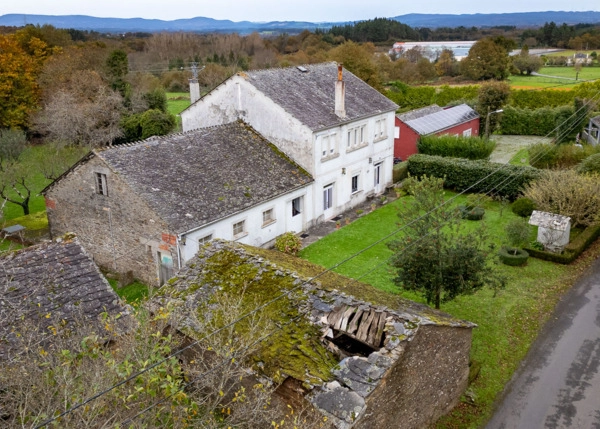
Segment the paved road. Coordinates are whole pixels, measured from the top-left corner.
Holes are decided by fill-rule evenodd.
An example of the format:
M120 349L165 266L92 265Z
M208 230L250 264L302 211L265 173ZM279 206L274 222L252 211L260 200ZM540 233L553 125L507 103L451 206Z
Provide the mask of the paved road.
M505 389L505 396L486 428L490 429L571 428L600 429L600 257L580 280L576 283L559 304L551 318L537 338L520 368Z

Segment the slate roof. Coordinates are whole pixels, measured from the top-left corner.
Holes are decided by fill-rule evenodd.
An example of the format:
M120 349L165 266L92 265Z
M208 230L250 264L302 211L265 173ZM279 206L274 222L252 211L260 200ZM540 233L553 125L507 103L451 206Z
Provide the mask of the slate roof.
M29 320L43 328L39 332L49 333L46 328L57 321L70 321L83 315L94 323L99 323L99 314L106 312L113 316L122 315L123 323L128 317L128 310L115 293L92 260L77 241L69 240L58 243L56 242L42 244L0 255L0 355L2 355L3 340L10 338L11 332L20 320Z
M347 70L343 69L343 79L345 83L345 107L347 118L341 119L335 115L335 83L338 77L338 68L335 62L314 64L297 67L247 71L239 74L264 94L301 122L314 131L335 126L350 121L382 113L396 110L398 106L375 89Z
M428 135L459 125L480 117L472 108L465 104L462 104L448 109L438 111L411 119L403 120L404 123L421 135Z
M174 232L183 233L272 199L313 182L311 176L250 127L240 121L228 124L194 130L188 132L153 138L133 144L114 147L94 152L102 159L165 221Z

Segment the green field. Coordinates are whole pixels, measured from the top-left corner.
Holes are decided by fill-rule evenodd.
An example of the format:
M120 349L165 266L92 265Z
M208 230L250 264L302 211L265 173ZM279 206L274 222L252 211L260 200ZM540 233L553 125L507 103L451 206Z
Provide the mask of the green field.
M560 265L531 258L524 267L511 267L499 264L499 269L508 279L507 287L495 296L491 289L482 289L473 295L463 296L442 305L442 310L456 317L476 323L478 327L474 329L471 354L472 362L481 365L481 370L477 378L468 389L469 396L474 399L474 404L461 403L451 414L438 423L439 428L476 428L483 424L492 413L494 401L514 372L560 297L571 285L582 268L591 258L587 258L568 266ZM399 199L321 239L301 252L301 257L326 267L331 267L371 244L392 234L397 228L396 206L403 202ZM335 269L339 273L370 284L382 290L398 293L404 297L421 302L425 302L421 296L399 290L392 280L393 273L387 262L392 252L381 242ZM486 204L486 213L483 221L489 234L497 245L504 244L504 225L516 216L505 206L500 214L501 205L494 202ZM478 222L464 221L469 229L479 226ZM600 246L596 245L594 249L596 257L600 252ZM462 196L457 199L457 203L465 201Z
M556 77L515 75L511 75L508 80L513 88L544 88L571 89L583 81L600 79L600 67L582 67L579 73L578 80L576 80L576 71L574 67L544 67L539 70L539 74Z

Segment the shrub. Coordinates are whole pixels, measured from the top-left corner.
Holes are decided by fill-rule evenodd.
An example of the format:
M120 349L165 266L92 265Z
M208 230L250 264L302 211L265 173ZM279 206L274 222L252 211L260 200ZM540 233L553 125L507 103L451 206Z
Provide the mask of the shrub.
M538 244L543 248L539 249L537 245L532 244L530 247L525 249L530 255L536 258L553 262L564 264L568 264L575 260L580 254L600 236L600 223L588 227L571 242L566 246L564 252L560 254L544 251L542 243Z
M528 252L522 249L508 247L504 246L499 250L498 254L501 261L503 264L511 266L519 266L524 264L527 260L529 256Z
M551 169L566 168L572 167L580 163L592 155L600 153L600 146L598 147L586 144L581 147L569 144L558 145L554 144L536 144L529 147L530 164L537 168Z
M527 198L519 198L512 204L511 209L513 213L521 217L529 217L536 208L535 203L531 199Z
M479 159L487 160L497 144L492 140L487 141L479 137L467 137L447 135L438 136L432 135L430 136L422 136L419 141L418 146L419 153L447 157L465 158L474 160Z
M579 175L573 170L558 170L554 171L546 171L536 180L528 184L522 194L534 202L538 210L559 214L570 217L573 226L588 226L600 219L600 176L596 174Z
M482 207L471 207L462 205L458 207L460 212L463 219L472 220L482 220L485 213L485 211Z
M407 178L408 176L408 166L407 162L401 162L393 166L393 183L397 183Z
M584 159L578 167L576 171L580 174L587 174L591 173L600 174L600 153L597 153L588 157Z
M284 253L293 255L297 255L301 247L301 240L295 233L291 232L287 232L278 236L275 241L275 248L280 251Z
M572 91L567 91L546 89L534 90L536 91L528 90L512 89L509 100L509 104L514 107L526 109L535 109L545 107L556 107L564 105L572 104L575 97Z
M527 243L529 239L530 233L530 227L527 221L523 219L516 218L511 220L505 227L505 231L508 242L513 248L520 248L524 247Z
M460 191L467 190L476 193L483 193L500 197L504 196L512 200L517 198L526 184L539 177L540 171L532 167L501 164L480 160L475 161L457 158L448 158L418 154L410 157L408 161L410 175L418 177L427 175L441 178L445 178L445 187Z

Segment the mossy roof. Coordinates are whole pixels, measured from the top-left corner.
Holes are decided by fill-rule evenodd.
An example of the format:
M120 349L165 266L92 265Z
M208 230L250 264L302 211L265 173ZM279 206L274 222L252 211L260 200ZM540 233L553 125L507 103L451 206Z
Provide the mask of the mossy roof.
M151 305L160 306L171 305L173 310L194 311L197 318L210 317L210 310L219 300L236 293L243 297L242 314L256 310L254 314L263 314L271 323L272 332L259 348L252 358L266 375L276 379L280 375L289 375L311 385L319 384L332 379L331 371L340 360L321 342L322 332L314 322L316 312L311 305L317 293L322 301L352 295L379 308L391 308L395 314L422 324L436 324L469 328L473 325L427 307L375 289L369 285L361 283L322 268L302 259L275 251L218 240L213 240L173 278L159 290ZM178 328L196 339L206 336L206 332L195 329L189 317L178 315L180 320ZM242 320L235 328L238 335L248 329L248 324Z

